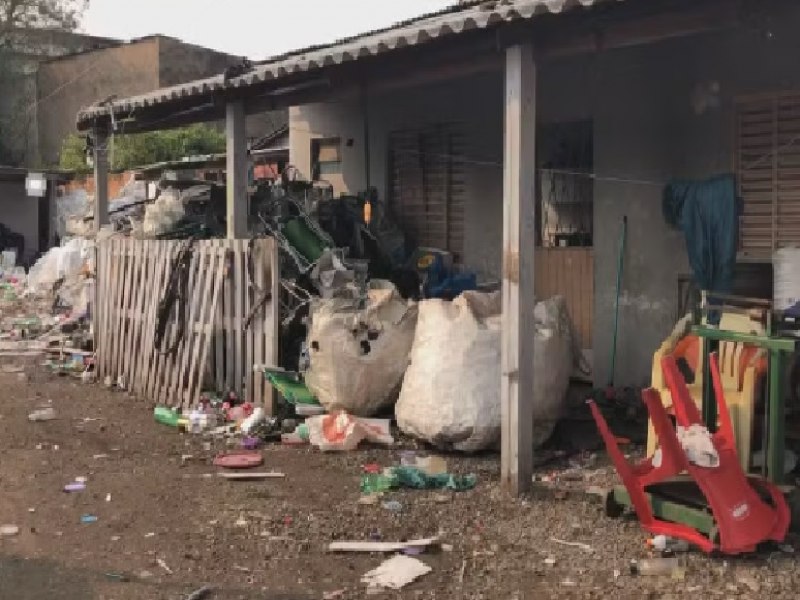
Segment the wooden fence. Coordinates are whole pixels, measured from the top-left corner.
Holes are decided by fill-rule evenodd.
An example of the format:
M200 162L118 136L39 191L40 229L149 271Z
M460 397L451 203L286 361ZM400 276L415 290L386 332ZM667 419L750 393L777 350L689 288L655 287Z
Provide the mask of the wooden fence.
M239 397L265 406L268 412L272 410L272 392L262 375L253 372L254 365L277 365L278 351L278 280L276 247L272 239L244 240L203 240L191 244L178 240L156 240L109 239L98 245L95 326L98 377L122 380L126 388L141 397L170 406L191 406L199 400L202 391L212 389L218 392L235 391ZM183 251L188 272L183 316L176 304L171 311L162 344L156 348L157 315L164 292L177 267L175 260Z

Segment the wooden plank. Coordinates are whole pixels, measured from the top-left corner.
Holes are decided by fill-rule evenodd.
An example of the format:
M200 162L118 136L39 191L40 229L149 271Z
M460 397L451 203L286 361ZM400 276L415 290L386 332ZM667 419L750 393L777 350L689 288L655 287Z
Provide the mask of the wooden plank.
M251 248L247 241L241 240L241 252L243 257L245 282L243 292L245 320L250 316L261 296L260 289L257 293L254 284L255 271L259 253L255 243ZM244 337L244 362L242 373L244 380L243 386L247 397L253 402L257 401L260 406L261 401L256 399L254 385L253 369L254 359L254 337L257 327L257 321L261 321L262 313L259 309L258 314L254 314L249 327L243 331Z
M214 334L215 354L215 384L218 390L223 390L225 387L224 353L225 343L225 330L224 321L225 301L226 297L224 290L219 300L215 318L215 330ZM223 278L225 277L224 266L224 255L222 243L218 240L215 240L211 243L221 252L223 252Z
M188 401L189 405L198 403L205 372L204 366L207 362L213 329L214 317L217 310L223 281L224 261L224 251L211 245L209 249L212 258L209 271L211 283L209 287L210 294L205 294L203 310L203 325L199 348L195 348L194 357L199 353L199 362L197 366L193 361L191 366L188 393L189 397Z
M232 257L229 253L226 257L225 275L226 279L224 284L225 304L224 322L225 330L225 367L226 371L225 382L225 391L233 390L235 381L234 370L235 359L234 346L234 329L233 325L234 305L234 273ZM225 247L228 248L227 241Z
M167 254L168 243L156 243L146 244L146 252L152 255L153 286L149 294L150 300L147 310L146 329L142 349L142 369L139 386L140 394L146 394L154 365L156 352L154 344L156 320L158 307L161 297L161 292L164 288L165 282L165 274L167 263Z
M189 263L188 301L187 316L182 338L173 357L170 365L167 379L166 392L169 397L170 402L176 405L183 404L183 395L182 391L188 367L188 363L194 343L195 332L194 326L197 321L200 303L204 291L204 283L208 278L207 252L203 245L194 244Z
M532 483L533 459L533 359L535 332L534 314L530 307L531 300L535 298L534 280L535 198L536 74L532 44L512 46L506 50L505 136L504 161L503 260L503 306L501 364L501 482L512 494L519 495L530 489Z
M219 265L217 248L210 244L204 245L200 257L200 266L204 276L198 286L193 292L194 297L199 300L198 311L192 322L191 336L187 337L186 350L181 368L181 376L179 383L182 393L182 402L185 407L191 407L195 399L195 394L199 395L199 385L194 382L198 379L202 381L207 354L201 352L201 348L208 348L205 342L210 339L210 328L213 323L212 314L210 310L212 303L216 309L216 296L210 296L219 292L216 283Z
M155 330L153 334L152 352L149 370L145 387L145 394L148 399L157 399L156 389L163 358L161 352L162 346L156 347ZM167 284L172 255L173 245L167 242L160 244L160 258L159 262L160 280L161 284L158 291L155 295L157 296L156 302L160 303L162 296ZM154 315L154 329L157 315Z
M127 389L132 389L133 383L138 374L135 365L140 347L142 305L145 289L149 289L148 284L148 275L146 259L141 241L135 239L132 248L132 258L134 265L132 280L132 301L129 305L128 311L128 327L126 343L126 353L127 359L125 374Z
M126 240L116 240L114 247L114 251L115 259L118 264L118 271L116 275L115 288L115 295L113 309L114 320L111 334L114 338L113 347L112 363L110 367L110 374L113 379L116 379L120 370L121 347L123 320L123 311L125 300L125 290L127 274L127 260L124 252Z
M93 226L95 233L99 232L101 227L109 223L108 204L108 175L109 165L108 156L109 136L107 131L97 128L93 129L93 158L95 189L94 212Z
M243 297L245 293L242 259L242 254L238 250L238 246L235 240L232 245L233 253L234 276L233 281L234 307L234 326L233 324L235 354L234 367L235 379L233 383L233 388L239 397L243 396L242 384L243 352L242 353L243 313Z

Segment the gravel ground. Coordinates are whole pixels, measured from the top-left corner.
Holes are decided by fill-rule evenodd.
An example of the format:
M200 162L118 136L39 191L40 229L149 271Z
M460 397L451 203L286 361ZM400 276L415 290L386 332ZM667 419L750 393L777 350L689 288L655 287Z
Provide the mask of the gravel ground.
M679 556L685 568L673 577L630 576L629 562L649 556L645 535L633 518L606 518L600 500L587 489L614 484L614 474L602 457L579 461L579 466L536 488L530 498L514 500L500 492L498 456L447 457L451 471L478 475L478 487L468 492L398 491L371 505L359 504L359 478L364 463L397 464L399 451L372 448L339 455L323 454L311 448L268 446L264 451L266 469L282 470L286 478L261 482L228 482L201 476L214 471L210 462L218 449L153 422L148 404L121 393L52 376L31 367L26 374L0 373L0 524L18 524L20 535L0 540L0 600L182 600L202 585L214 586L213 600L363 598L368 594L359 578L382 562L379 555L332 555L325 548L332 540L403 540L441 533L445 549L419 557L434 570L403 590L375 594L375 598L497 599L584 598L797 598L800 581L794 554L776 550L748 558L712 559L693 551ZM54 406L58 419L42 423L29 423L27 413L45 404ZM88 477L86 491L67 495L62 487L78 476ZM403 509L395 514L382 506L383 500L398 500ZM558 544L553 539L589 544L591 550ZM81 524L83 514L97 515L97 523ZM553 474L550 465L540 475Z

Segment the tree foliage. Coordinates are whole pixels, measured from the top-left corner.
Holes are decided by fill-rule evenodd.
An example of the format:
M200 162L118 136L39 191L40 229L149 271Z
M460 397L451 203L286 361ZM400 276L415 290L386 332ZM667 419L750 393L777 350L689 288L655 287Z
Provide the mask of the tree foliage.
M225 151L225 135L215 127L204 124L196 124L184 128L138 134L115 135L109 145L109 156L112 171L121 171L160 162L179 160L184 157L220 153ZM63 169L81 172L90 170L86 163L86 149L85 138L73 134L64 140L58 166Z
M87 7L89 0L0 0L0 47L9 45L11 38L11 34L31 29L59 29L72 31L77 28L81 16Z

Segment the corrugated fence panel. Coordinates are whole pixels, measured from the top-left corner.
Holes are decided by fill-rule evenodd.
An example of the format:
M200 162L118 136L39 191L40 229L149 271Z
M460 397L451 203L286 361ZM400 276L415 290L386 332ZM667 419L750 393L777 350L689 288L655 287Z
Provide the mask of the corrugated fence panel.
M277 289L278 280L276 247L272 239L247 240L203 240L189 246L185 241L111 239L98 244L95 325L98 341L97 356L99 377L123 381L126 388L141 397L164 404L190 406L198 401L202 391L211 388L218 392L234 391L240 398L272 408L272 393L261 375L254 374L254 365L277 365L278 336ZM187 270L187 297L184 308L182 337L178 337L180 316L176 307L172 311L160 349L155 346L159 304L182 251L188 252L184 266Z
M593 249L584 247L574 248L549 248L537 247L535 254L535 291L537 299L546 299L556 295L564 296L580 349L592 349L592 318L594 290L593 286L594 264Z

